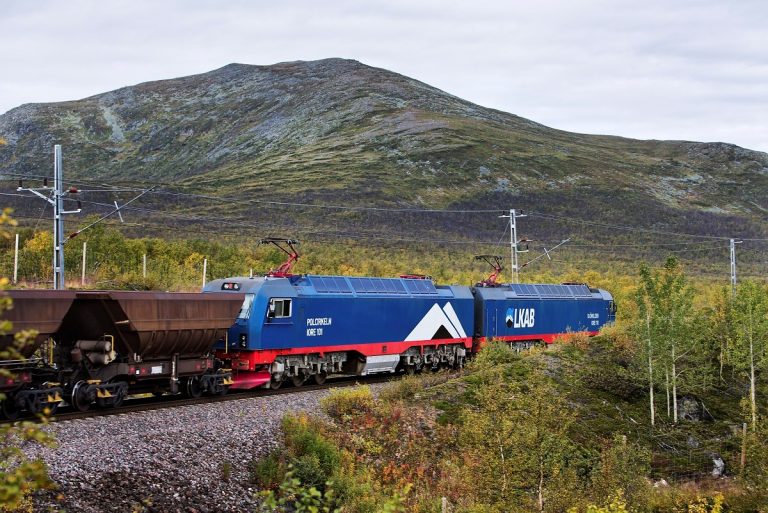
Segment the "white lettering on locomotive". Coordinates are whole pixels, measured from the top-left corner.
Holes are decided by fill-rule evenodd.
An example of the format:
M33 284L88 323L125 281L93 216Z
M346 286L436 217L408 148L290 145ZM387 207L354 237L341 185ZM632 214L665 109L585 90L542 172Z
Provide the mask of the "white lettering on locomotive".
M308 318L306 322L307 326L328 326L332 325L332 318L328 317L318 318Z
M332 326L332 318L328 317L317 317L315 318L307 318L306 323L307 328L306 331L306 336L308 337L323 336L324 332L323 326Z
M506 324L508 328L529 328L534 327L535 321L535 309L531 308L518 309L516 308L508 308L506 314Z

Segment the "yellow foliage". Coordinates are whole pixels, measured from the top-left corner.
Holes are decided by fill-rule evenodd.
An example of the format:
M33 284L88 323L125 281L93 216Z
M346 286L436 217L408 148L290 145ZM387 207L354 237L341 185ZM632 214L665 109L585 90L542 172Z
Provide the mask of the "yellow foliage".
M372 411L374 404L374 398L369 386L356 386L352 388L340 389L334 390L327 396L321 399L320 404L324 411L333 418L341 418Z
M585 511L587 513L629 513L630 509L627 509L627 505L622 493L618 493L607 503L601 506L593 505L589 505ZM580 513L579 508L574 507L569 509L568 508L568 513Z
M572 332L570 331L565 334L558 336L555 340L555 344L571 345L581 350L585 350L589 347L590 339L589 335L585 332Z
M724 496L720 493L716 493L711 497L698 495L695 499L675 507L674 513L722 513L723 511Z
M21 446L27 444L53 445L53 438L33 422L23 422L15 424L0 424L0 511L32 511L30 496L35 490L52 487L45 463L40 460L30 460L22 450ZM9 217L10 209L4 209L0 215L0 225L13 225L16 223ZM8 333L12 327L9 322L3 320L0 324L0 336ZM10 299L6 297L0 303L0 313L12 306ZM7 348L0 354L0 358L13 357L13 348ZM13 374L3 368L0 372L0 377L8 377ZM0 288L7 285L8 279L0 279ZM17 335L17 343L22 344L28 341ZM0 228L0 236L7 237L7 232ZM4 394L0 394L0 401L5 399Z

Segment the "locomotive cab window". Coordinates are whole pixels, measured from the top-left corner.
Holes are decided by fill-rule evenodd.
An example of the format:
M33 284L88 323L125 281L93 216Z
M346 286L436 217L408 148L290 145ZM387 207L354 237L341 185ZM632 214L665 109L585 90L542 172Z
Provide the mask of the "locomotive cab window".
M255 295L253 294L246 294L237 319L248 319L250 315L251 308Z
M292 299L281 299L273 298L269 300L268 318L285 318L291 316L291 307Z

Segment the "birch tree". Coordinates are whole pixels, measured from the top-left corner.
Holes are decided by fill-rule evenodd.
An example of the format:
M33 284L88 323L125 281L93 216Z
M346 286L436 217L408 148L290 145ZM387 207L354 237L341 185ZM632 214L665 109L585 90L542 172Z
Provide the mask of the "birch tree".
M656 415L654 396L654 388L657 380L656 375L662 373L667 397L667 413L672 416L674 422L678 422L678 391L682 375L694 367L691 361L699 361L701 356L696 351L700 339L694 333L695 319L693 313L693 290L688 283L676 258L670 257L666 262L662 270L653 272L646 263L640 266L640 285L635 298L638 308L638 316L635 332L641 342L643 365L647 367L649 398L651 425L655 425Z
M746 377L749 383L749 400L751 415L751 421L753 430L757 429L757 416L756 387L760 372L768 366L768 290L763 286L751 281L745 281L739 287L733 302L732 315L734 326L733 337L728 346L729 362L736 372Z
M495 374L497 379L481 386L475 393L476 405L462 414L461 443L474 457L469 464L480 500L506 511L522 509L544 512L562 510L558 504L563 501L563 495L576 488L575 478L567 464L575 448L568 437L568 431L575 420L575 415L557 391L539 371L534 371L526 379L525 383L506 382L500 373Z

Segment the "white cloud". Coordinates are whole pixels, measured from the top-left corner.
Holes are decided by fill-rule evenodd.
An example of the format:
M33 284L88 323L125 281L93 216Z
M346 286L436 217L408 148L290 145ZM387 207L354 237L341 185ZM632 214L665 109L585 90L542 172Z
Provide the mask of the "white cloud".
M281 61L347 57L402 73L474 102L513 113L565 130L658 139L721 140L768 152L768 33L762 24L768 13L768 3L761 1L716 2L712 0L652 1L609 0L514 2L377 1L289 1L279 4L255 1L122 1L72 0L68 2L11 0L0 7L0 47L3 53L3 76L0 82L0 113L22 103L75 99L140 82L203 72L234 62L268 64Z

